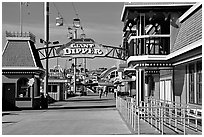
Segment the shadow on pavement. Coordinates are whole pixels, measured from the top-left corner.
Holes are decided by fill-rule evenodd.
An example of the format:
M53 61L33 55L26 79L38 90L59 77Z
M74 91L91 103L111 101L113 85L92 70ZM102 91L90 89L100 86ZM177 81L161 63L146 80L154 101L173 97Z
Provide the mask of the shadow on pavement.
M81 102L88 101L86 102L93 101L101 101L99 102L104 101L113 100L115 99L84 99L76 98L78 99L65 100L65 102Z
M47 109L52 110L66 109L89 109L102 108L114 108L117 106L115 105L103 105L99 106L74 106L66 107L68 106L62 107L57 106L59 107L51 107Z
M9 115L17 115L19 114L7 112L2 112L2 116Z

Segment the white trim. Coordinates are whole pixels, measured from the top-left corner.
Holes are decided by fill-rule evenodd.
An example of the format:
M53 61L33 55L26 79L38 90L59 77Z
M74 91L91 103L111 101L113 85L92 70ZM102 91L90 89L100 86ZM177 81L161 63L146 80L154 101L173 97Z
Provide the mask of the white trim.
M187 11L179 18L179 22L182 23L182 21L186 18L194 11L201 5L201 2L198 2L194 5Z
M10 67L2 67L2 70L39 70L44 71L46 70L38 67L14 67L8 66Z
M122 11L120 19L121 17L121 21L123 21L124 12L125 12L126 5L124 5Z
M34 56L32 51L31 46L29 40L28 42L27 40L28 44L32 58L33 58L34 66L37 67Z
M2 55L2 57L5 51L8 46L8 41L7 41L3 50Z
M121 21L123 21L125 10L127 8L136 7L134 8L139 7L156 7L154 6L158 7L162 7L163 5L163 7L174 6L181 6L190 5L194 5L191 3L178 3L180 2L176 3L177 2L173 3L174 2L170 3L166 2L166 4L164 4L165 2L162 4L160 4L156 2L154 2L158 4L149 4L145 5L145 4L140 5L134 4L128 5L124 5L123 8L121 15Z
M12 40L31 40L30 37L6 37L7 41Z
M129 44L131 40L134 39L144 38L148 38L153 37L151 38L156 37L156 38L159 37L157 38L164 37L170 37L170 35L141 35L139 36L130 36L129 40L128 38L128 42Z
M55 85L59 85L57 83L64 83L69 81L65 79L48 79L48 83L56 83Z
M201 58L202 58L202 55L198 55L198 56L192 58L182 61L172 64L174 66L188 62Z
M127 71L136 71L136 69L132 68L126 68L125 67L124 72Z
M144 55L142 56L131 56L127 59L127 63L131 62L132 61L141 61L156 60L167 60L166 56L167 57L166 55Z

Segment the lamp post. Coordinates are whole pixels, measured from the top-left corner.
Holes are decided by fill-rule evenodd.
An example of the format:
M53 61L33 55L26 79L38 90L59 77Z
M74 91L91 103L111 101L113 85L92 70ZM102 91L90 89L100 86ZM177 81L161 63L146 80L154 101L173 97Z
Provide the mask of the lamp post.
M77 39L77 29L81 28L80 27L80 19L78 18L74 18L73 20L74 34L74 39ZM76 92L76 72L77 58L74 58L74 86L73 84L74 88L73 86L74 92L75 94Z
M44 40L40 39L40 43L44 43L46 48L45 53L46 51L45 55L46 53L46 62L45 66L46 70L44 81L44 95L46 96L46 100L44 101L43 108L48 108L48 95L47 97L48 93L48 69L49 69L48 66L48 62L49 64L48 59L49 58L48 55L49 57L48 52L48 47L51 42L49 40L49 2L45 2L44 5L44 9L45 25L44 23L45 30L44 34L45 34ZM59 44L59 42L58 41L54 41L54 42L51 43L53 44Z

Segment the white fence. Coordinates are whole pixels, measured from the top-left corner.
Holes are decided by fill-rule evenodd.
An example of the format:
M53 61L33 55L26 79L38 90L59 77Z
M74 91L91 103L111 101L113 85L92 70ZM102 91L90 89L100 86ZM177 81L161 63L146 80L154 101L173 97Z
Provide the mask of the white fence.
M136 133L140 134L140 129L143 128L140 123L141 121L142 120L150 124L152 128L154 128L159 131L159 133L163 135L165 131L166 128L170 129L176 133L177 134L190 134L192 133L197 134L201 134L202 132L202 108L195 107L190 105L177 103L168 101L161 100L157 100L153 98L148 98L143 101L139 102L139 105L137 106L134 98L126 97L125 98L117 97L116 107L126 121L132 128Z

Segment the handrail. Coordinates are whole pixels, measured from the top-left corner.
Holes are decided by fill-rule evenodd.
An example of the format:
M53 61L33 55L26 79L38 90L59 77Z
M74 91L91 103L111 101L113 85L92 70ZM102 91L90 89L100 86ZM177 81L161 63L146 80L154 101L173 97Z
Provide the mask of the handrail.
M159 38L166 37L170 37L170 35L168 34L157 34L155 35L146 35L134 36L130 36L129 40L128 38L128 44L132 39L136 39L139 38L137 39L144 38Z
M194 131L198 133L202 132L202 125L197 124L199 123L197 122L202 121L202 113L198 107L190 107L188 106L190 105L173 102L168 101L168 103L162 100L157 100L153 98L149 98L144 101L140 101L139 106L136 105L136 100L135 98L127 97L125 98L117 97L116 104L118 110L121 114L123 118L127 121L134 131L140 134L140 120L143 120L150 124L151 126L155 128L162 134L164 134L164 126L166 126L171 129L175 131L175 133L179 134L181 133L186 134L186 130L189 129Z

